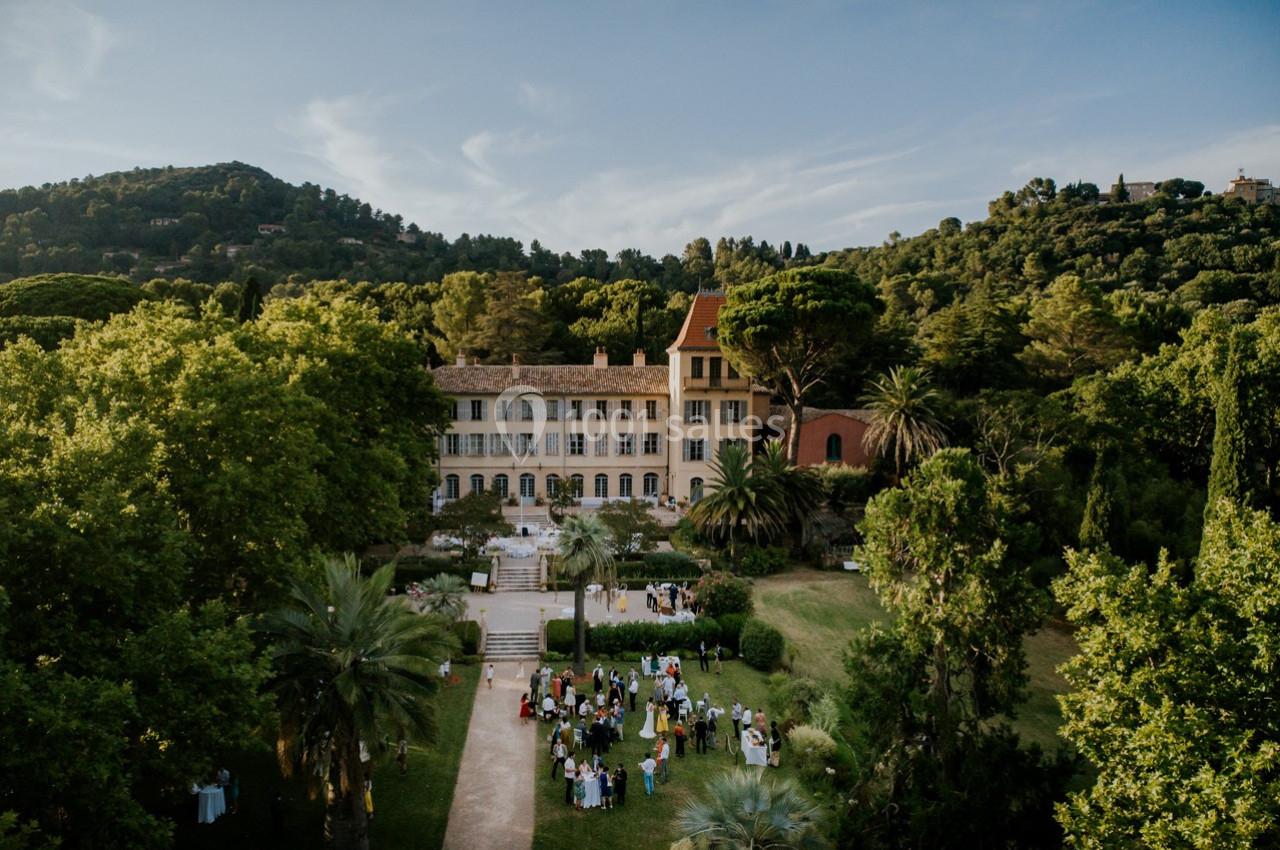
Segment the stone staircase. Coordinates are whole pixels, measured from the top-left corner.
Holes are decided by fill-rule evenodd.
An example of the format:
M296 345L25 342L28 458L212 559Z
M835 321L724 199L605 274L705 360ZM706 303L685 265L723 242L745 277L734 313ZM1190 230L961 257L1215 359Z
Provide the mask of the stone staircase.
M528 559L516 561L503 559L498 572L497 591L538 591L540 587L540 569L536 559Z
M484 655L487 660L511 660L534 659L538 657L539 639L537 631L522 632L509 631L488 631L485 642Z

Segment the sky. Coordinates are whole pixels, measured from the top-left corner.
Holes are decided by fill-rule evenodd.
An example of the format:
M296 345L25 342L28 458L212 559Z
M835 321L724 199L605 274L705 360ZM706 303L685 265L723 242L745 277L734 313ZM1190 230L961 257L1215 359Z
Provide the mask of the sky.
M34 185L137 167L245 161L293 183L308 181L345 192L452 239L464 231L536 239L555 252L635 247L656 255L675 253L696 236L741 236L806 243L815 250L877 244L894 231L911 236L949 216L980 220L989 200L1037 175L1109 186L1122 171L1127 180L1196 179L1219 192L1238 170L1280 181L1280 2L1009 0L1005 2L502 2L467 3L126 0L0 0L0 188Z

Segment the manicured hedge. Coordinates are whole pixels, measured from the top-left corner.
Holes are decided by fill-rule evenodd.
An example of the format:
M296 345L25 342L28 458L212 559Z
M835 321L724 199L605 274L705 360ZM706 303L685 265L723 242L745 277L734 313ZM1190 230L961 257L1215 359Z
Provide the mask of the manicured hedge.
M700 578L702 574L701 568L695 560L685 552L673 551L669 552L652 552L645 555L643 562L646 575L657 576L664 576L668 578L691 579Z
M748 576L766 576L782 572L787 566L787 550L781 547L775 546L762 547L758 546L747 546L744 551L740 560L742 574Z
M723 644L734 652L740 654L740 637L745 624L750 615L739 613L724 614L716 618L720 625L721 631L720 638Z
M696 651L700 641L706 641L709 651L720 641L731 655L736 649L723 640L721 626L715 619L701 618L692 623L629 622L588 626L586 639L587 651L595 656L616 657L633 654ZM573 620L558 619L547 622L547 651L572 655L573 650Z
M480 648L480 638L481 632L479 622L472 620L466 620L453 623L450 628L460 641L460 650L463 655L468 656L478 655Z
M488 575L491 570L491 562L484 558L464 559L456 558L446 555L409 557L396 560L395 584L404 585L414 582L421 582L443 573L458 576L469 582L472 572L480 572ZM380 558L365 558L364 569L369 573L385 564L389 559Z
M570 619L554 619L547 622L546 627L546 650L550 652L572 655L574 651L574 621Z
M753 618L747 621L742 630L740 639L741 655L746 662L757 669L768 671L776 667L782 660L785 644L782 634L776 629L760 620Z

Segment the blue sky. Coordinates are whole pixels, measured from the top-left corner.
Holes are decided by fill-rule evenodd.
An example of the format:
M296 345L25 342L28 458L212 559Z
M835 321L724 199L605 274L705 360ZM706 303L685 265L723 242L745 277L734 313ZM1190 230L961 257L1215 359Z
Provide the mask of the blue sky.
M1185 175L1220 191L1237 168L1280 181L1280 2L1101 2L883 3L861 2L377 3L0 0L0 187L37 184L132 167L242 160L289 180L320 182L452 237L464 231L540 239L553 251L637 247L656 254L677 253L695 236L741 235L806 242L816 249L879 243L892 230L913 234L948 216L982 218L987 200L1038 175L1109 184L1121 170L1132 181Z

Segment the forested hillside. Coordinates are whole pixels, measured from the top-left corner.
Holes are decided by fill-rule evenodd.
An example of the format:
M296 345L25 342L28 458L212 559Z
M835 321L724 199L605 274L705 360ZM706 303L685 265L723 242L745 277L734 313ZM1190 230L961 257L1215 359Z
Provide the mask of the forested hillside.
M522 271L556 283L584 276L607 280L636 279L659 282L668 290L692 291L717 279L746 279L794 257L803 261L809 253L805 245L773 247L748 240L721 240L713 268L711 245L696 239L681 258L669 255L657 260L636 250L623 250L614 258L598 248L560 256L534 242L527 247L509 237L463 234L452 241L356 199L310 183L295 187L253 166L235 162L194 168L142 169L0 192L0 282L14 277L55 272L126 274L138 282L161 276L209 283L252 278L267 286L287 279L428 282L459 270Z

